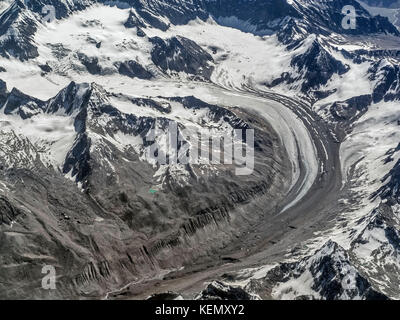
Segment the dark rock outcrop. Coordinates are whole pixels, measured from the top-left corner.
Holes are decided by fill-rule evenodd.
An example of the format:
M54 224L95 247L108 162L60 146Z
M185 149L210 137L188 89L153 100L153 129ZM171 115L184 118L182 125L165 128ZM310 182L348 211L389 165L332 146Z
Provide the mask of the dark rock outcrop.
M120 74L127 76L131 78L148 79L152 79L153 75L137 62L132 60L128 60L130 61L126 61L119 64L118 70Z
M170 39L164 40L158 37L155 37L150 39L154 46L151 54L153 63L166 72L184 72L188 74L200 77L205 79L209 79L213 70L212 64L213 60L211 56L192 40L182 37L174 37Z
M315 252L312 256L306 257L298 262L290 263L283 263L269 271L265 277L260 280L251 280L245 290L258 293L264 297L271 296L274 289L273 298L284 299L294 298L296 299L351 300L385 300L389 299L385 295L374 289L366 277L359 272L352 263L347 252L335 242L329 240L324 246Z
M208 285L195 299L198 300L229 300L233 301L242 300L256 300L256 297L254 295L250 294L240 287L236 287L228 285L219 281L214 281Z

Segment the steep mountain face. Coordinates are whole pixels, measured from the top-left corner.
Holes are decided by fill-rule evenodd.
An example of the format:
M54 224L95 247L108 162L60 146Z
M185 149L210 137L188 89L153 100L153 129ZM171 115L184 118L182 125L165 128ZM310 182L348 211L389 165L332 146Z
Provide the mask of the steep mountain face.
M278 265L244 285L210 280L199 299L374 299L398 298L398 248L399 232L398 213L400 174L398 116L400 93L400 31L385 17L376 15L357 1L275 0L234 1L178 0L123 0L116 2L88 0L18 0L0 4L0 160L0 298L91 297L116 296L126 284L161 277L170 271L193 266L224 261L224 253L246 257L244 245L261 250L262 262L279 257ZM329 218L299 228L300 232L318 228L307 240L315 246L285 262L285 253L296 247L296 236L287 236L287 245L277 252L280 241L249 236L259 226L273 228L267 224L282 213L282 229L298 230L285 217L290 210L297 210L295 219L315 209L318 217L329 211ZM214 163L207 153L188 163L184 161L188 145L210 151L192 137L207 134L205 141L222 141L228 136L244 150L247 146L254 154L254 167L250 175L237 175L235 171L243 167L243 156L228 164ZM55 265L59 273L59 290L49 293L40 289L41 267L45 264ZM325 185L330 207L306 206L309 198ZM349 4L356 9L356 29L342 28L343 8ZM56 21L45 22L43 9L47 4L55 7ZM247 137L236 134L254 128L254 148L250 148ZM176 142L169 141L170 129L176 132ZM396 3L389 1L383 5L394 7ZM306 157L315 153L315 162ZM17 279L15 285L8 282L9 278ZM166 295L180 297L180 293Z
M381 60L373 65L370 70L371 76L371 81L376 81L376 85L373 91L372 97L374 102L377 103L383 100L386 101L391 101L400 100L400 69L398 65L394 63L390 63Z
M127 77L133 78L146 79L150 79L153 77L152 73L147 70L137 62L133 60L129 60L121 63L118 66L118 72L122 75L129 76Z
M289 17L300 18L300 14L290 5L284 0L273 1L269 0L265 1L259 0L252 1L251 5L248 4L246 0L233 1L225 0L220 1L205 1L205 8L219 23L245 31L260 35L269 34L277 30L279 30Z
M2 105L5 101L7 96L7 86L5 82L1 80L0 81L0 102Z
M201 292L196 298L196 300L258 300L257 296L250 294L241 288L237 287L230 286L222 282L218 281L214 281L207 286L206 289Z
M333 92L318 90L323 86L327 84L334 74L340 76L349 71L349 66L334 58L317 40L310 39L312 42L307 51L294 57L291 62L291 67L293 67L294 71L293 73L284 72L279 79L275 79L269 84L266 85L271 88L284 82L290 85L294 83L301 83L300 90L304 94L308 95L310 99L316 101L329 95Z
M366 218L366 226L353 242L351 248L351 254L360 266L365 274L369 276L374 282L375 286L387 295L398 298L398 293L395 284L398 280L399 234L399 220L397 206L392 207L383 203L380 207L373 211L371 215Z
M181 72L192 75L197 75L202 78L209 79L213 70L212 64L213 60L212 56L205 51L194 42L192 40L182 37L174 37L165 41L160 38L156 37L149 40L154 46L151 53L152 61L164 71Z
M5 57L13 56L22 60L25 60L37 57L38 55L37 49L33 43L33 37L37 29L37 21L33 14L26 10L24 4L20 1L14 1L0 16L0 54Z
M347 0L329 1L318 2L311 0L299 0L294 1L294 5L305 19L309 25L311 32L315 33L328 34L332 32L338 33L344 35L363 35L379 33L399 35L399 31L392 25L386 17L376 16L372 16L356 1L345 1ZM347 6L355 7L357 20L356 23L356 28L344 29L342 25L343 18L342 9Z
M352 263L346 251L336 243L332 241L329 241L312 255L304 258L298 262L290 263L284 263L272 268L266 275L260 278L250 280L243 290L246 292L259 295L263 298L306 300L387 300L387 297L374 289L365 276L360 273Z

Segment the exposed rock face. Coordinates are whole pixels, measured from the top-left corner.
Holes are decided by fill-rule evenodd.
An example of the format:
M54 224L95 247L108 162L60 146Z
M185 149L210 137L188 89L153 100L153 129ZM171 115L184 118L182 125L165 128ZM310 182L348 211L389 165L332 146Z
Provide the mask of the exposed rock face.
M2 80L0 78L0 104L3 104L5 102L7 95L7 87L6 83Z
M127 20L124 25L127 28L146 28L146 24L141 17L138 16L135 12L131 10L129 13L129 16Z
M314 91L318 91L319 88L327 83L329 79L331 79L334 74L342 75L348 71L349 67L337 60L323 48L321 44L316 41L314 41L305 53L296 56L291 60L291 66L295 68L294 76L288 73L283 73L280 79L276 79L268 86L273 87L283 82L292 83L301 80L301 91L312 96Z
M400 160L395 163L394 167L382 178L385 183L381 188L372 194L372 197L380 196L382 198L391 201L389 202L400 203L400 193L399 189L400 177ZM399 150L400 145L393 150L389 150L387 156L387 161L389 162L393 161L392 155Z
M238 28L244 31L251 32L262 35L270 33L280 29L285 23L288 17L294 17L301 18L297 11L284 0L270 1L272 0L256 0L251 2L251 5L248 5L247 1L243 0L235 1L223 0L221 1L206 1L205 4L206 9L220 24Z
M153 76L152 74L135 61L129 60L131 61L127 61L120 64L118 70L120 74L133 78L147 79L151 79Z
M27 119L34 114L37 114L42 107L44 106L44 102L39 100L31 97L23 93L17 89L13 88L10 93L6 95L6 101L3 106L4 112L6 115L17 114L23 119Z
M37 29L37 21L33 14L26 10L25 5L19 0L17 0L7 9L0 15L0 54L4 57L8 57L12 56L24 60L32 59L38 56L38 52L33 40L33 37Z
M10 204L9 200L3 197L0 197L0 225L3 224L11 224L14 219L18 216L24 213L22 210L16 207L11 203Z
M296 66L299 70L303 69L307 70L304 76L304 81L301 88L302 92L309 92L310 89L316 89L320 86L326 84L333 74L341 75L345 73L349 70L349 67L344 65L339 61L335 59L325 50L322 47L318 42L314 41L310 48L303 54L295 57L291 62L292 66Z
M180 72L184 72L191 75L195 75L207 79L209 79L213 70L211 63L213 62L213 58L193 41L183 37L176 37L166 40L156 37L149 40L155 45L152 52L152 61L164 71Z
M141 17L146 24L158 29L164 31L168 30L169 26L168 24L162 21L157 13L154 13L149 10L142 8L141 9L137 9ZM130 20L128 18L128 25Z
M205 2L197 0L178 0L173 2L166 0L140 0L134 2L133 5L139 14L144 16L146 21L151 25L162 30L166 28L165 23L161 23L160 18L167 18L174 25L185 24L198 17L202 19L207 19L208 15L203 6ZM130 0L125 0L125 2L132 3Z
M400 223L398 207L397 205L392 208L386 204L382 204L370 215L364 218L362 222L367 224L352 243L351 248L351 255L354 261L356 261L364 273L373 281L374 285L387 295L398 298L398 288L396 284L399 280L399 274L400 236L399 229Z
M246 289L252 292L256 292L264 297L271 296L278 299L315 299L338 300L342 299L371 300L384 300L388 298L374 289L369 282L354 266L351 262L348 255L345 250L332 241L328 241L323 247L316 252L313 256L307 257L298 262L292 263L283 263L269 271L263 279L259 280L251 280Z
M372 103L372 99L370 95L364 95L362 96L354 97L347 100L343 102L335 102L330 108L331 115L335 118L336 121L344 121L350 124L354 122L364 114L368 110L368 106Z
M370 77L371 81L376 81L376 85L373 92L373 102L377 103L383 100L388 101L400 100L400 68L398 65L391 63L386 63L383 61L378 61L371 67L370 71L371 75Z
M353 128L353 124L365 114L372 103L372 95L368 94L366 95L356 96L349 99L345 101L338 101L323 106L326 118L331 122L335 132L337 141L340 142L344 140L348 134L350 134Z
M78 57L80 61L86 68L89 73L95 75L99 75L103 73L102 67L99 64L99 59L96 57L89 57L83 54L79 53L78 56Z
M333 31L339 34L358 35L374 34L379 33L398 35L400 34L396 27L392 25L386 17L378 16L372 17L356 0L351 0L323 1L319 2L311 0L297 0L294 5L300 13L304 15L311 28L310 31L324 34L328 34ZM343 14L341 13L343 8L349 5L356 9L357 21L357 28L344 29L342 26Z
M196 298L196 300L253 300L257 300L257 297L247 292L243 289L239 287L234 287L223 283L219 281L214 281L208 285Z
M180 294L173 292L170 291L168 292L157 294L155 294L147 298L146 300L154 300L158 301L163 300L183 300L183 298Z

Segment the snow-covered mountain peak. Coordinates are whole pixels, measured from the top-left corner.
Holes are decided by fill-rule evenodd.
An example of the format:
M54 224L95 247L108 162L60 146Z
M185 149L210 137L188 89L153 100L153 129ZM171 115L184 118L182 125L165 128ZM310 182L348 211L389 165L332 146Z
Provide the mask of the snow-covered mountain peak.
M101 98L103 89L99 85L85 83L79 84L74 83L76 82L72 82L52 99L49 101L48 106L45 111L48 113L64 113L69 115L80 112L84 108L86 108L89 104L90 100L92 100L93 104L99 103L104 103L102 96Z
M265 295L270 295L274 298L279 299L299 299L354 300L387 299L387 297L375 290L365 277L357 269L352 263L347 252L343 248L333 241L329 240L318 250L313 255L305 257L298 262L281 264L267 272L266 276L260 279L251 280L249 284L244 288L250 292ZM265 292L260 288L271 288Z

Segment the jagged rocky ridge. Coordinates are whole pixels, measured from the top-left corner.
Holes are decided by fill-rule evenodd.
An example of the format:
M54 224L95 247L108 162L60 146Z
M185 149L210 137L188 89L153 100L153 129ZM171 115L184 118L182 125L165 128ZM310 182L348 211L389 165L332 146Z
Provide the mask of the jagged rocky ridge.
M37 29L38 22L35 16L29 11L25 10L25 6L21 1L16 1L11 4L9 8L0 14L0 54L3 56L8 57L12 56L20 59L25 60L37 57L38 55L37 49L33 42L33 37Z
M334 92L322 89L334 75L340 76L348 72L349 66L335 58L330 51L335 50L333 46L338 40L343 43L349 36L366 36L376 34L399 37L400 33L387 19L379 16L373 17L356 1L326 1L321 3L308 0L294 1L290 5L285 1L253 1L250 6L246 1L240 2L185 1L181 0L173 3L157 0L142 1L120 1L121 7L132 7L131 13L125 24L126 28L136 28L139 36L146 37L146 28L156 28L162 31L168 30L168 24L185 24L196 17L205 20L212 15L219 23L230 22L230 26L252 32L256 34L266 29L276 33L279 40L291 50L301 46L311 34L316 37L305 52L293 57L291 64L293 71L287 71L266 85L271 88L284 83L291 88L299 91L313 103L330 95ZM37 56L37 50L32 38L40 19L42 5L50 4L56 6L57 18L64 18L76 11L83 10L97 1L76 1L72 3L62 0L52 1L32 0L25 6L21 1L17 1L1 15L8 23L0 30L0 34L7 32L9 23L19 24L21 20L30 25L30 29L20 32L20 36L11 36L13 51L8 50L6 45L3 49L3 55L12 55L21 59L29 59ZM163 72L170 73L183 71L191 75L205 79L209 79L212 72L212 57L191 40L179 37L164 41L156 37L148 40L153 44L152 59L155 65ZM87 57L81 54L77 58L92 74L107 74L118 71L125 75L148 79L156 75L136 61L119 61L113 70L103 70L97 57ZM340 11L346 4L356 7L358 24L356 29L343 29L341 23L343 16ZM343 54L353 55L358 58L363 55L359 52L351 53L342 50ZM370 77L379 74L382 70L375 70ZM327 41L326 36L335 39ZM188 67L182 62L187 60ZM392 94L391 99L396 98Z
M346 251L336 243L330 240L311 256L307 256L296 262L292 262L282 263L270 269L264 276L253 279L251 278L245 286L239 286L237 290L242 290L248 294L252 294L265 299L325 300L388 300L387 296L377 291L369 281L367 277L355 267L352 259ZM226 274L224 283L228 288L232 281L234 286L236 276L232 274Z
M250 294L243 289L238 287L231 286L219 281L214 281L208 285L195 299L198 300L256 300L260 299L257 296Z
M393 205L393 203L388 202L382 204L369 215L363 218L360 222L365 225L361 232L354 240L351 245L350 254L355 262L359 265L364 274L368 275L375 287L385 294L397 300L399 297L396 283L399 281L399 257L400 251L399 242L400 238L399 229L399 216L398 205Z

